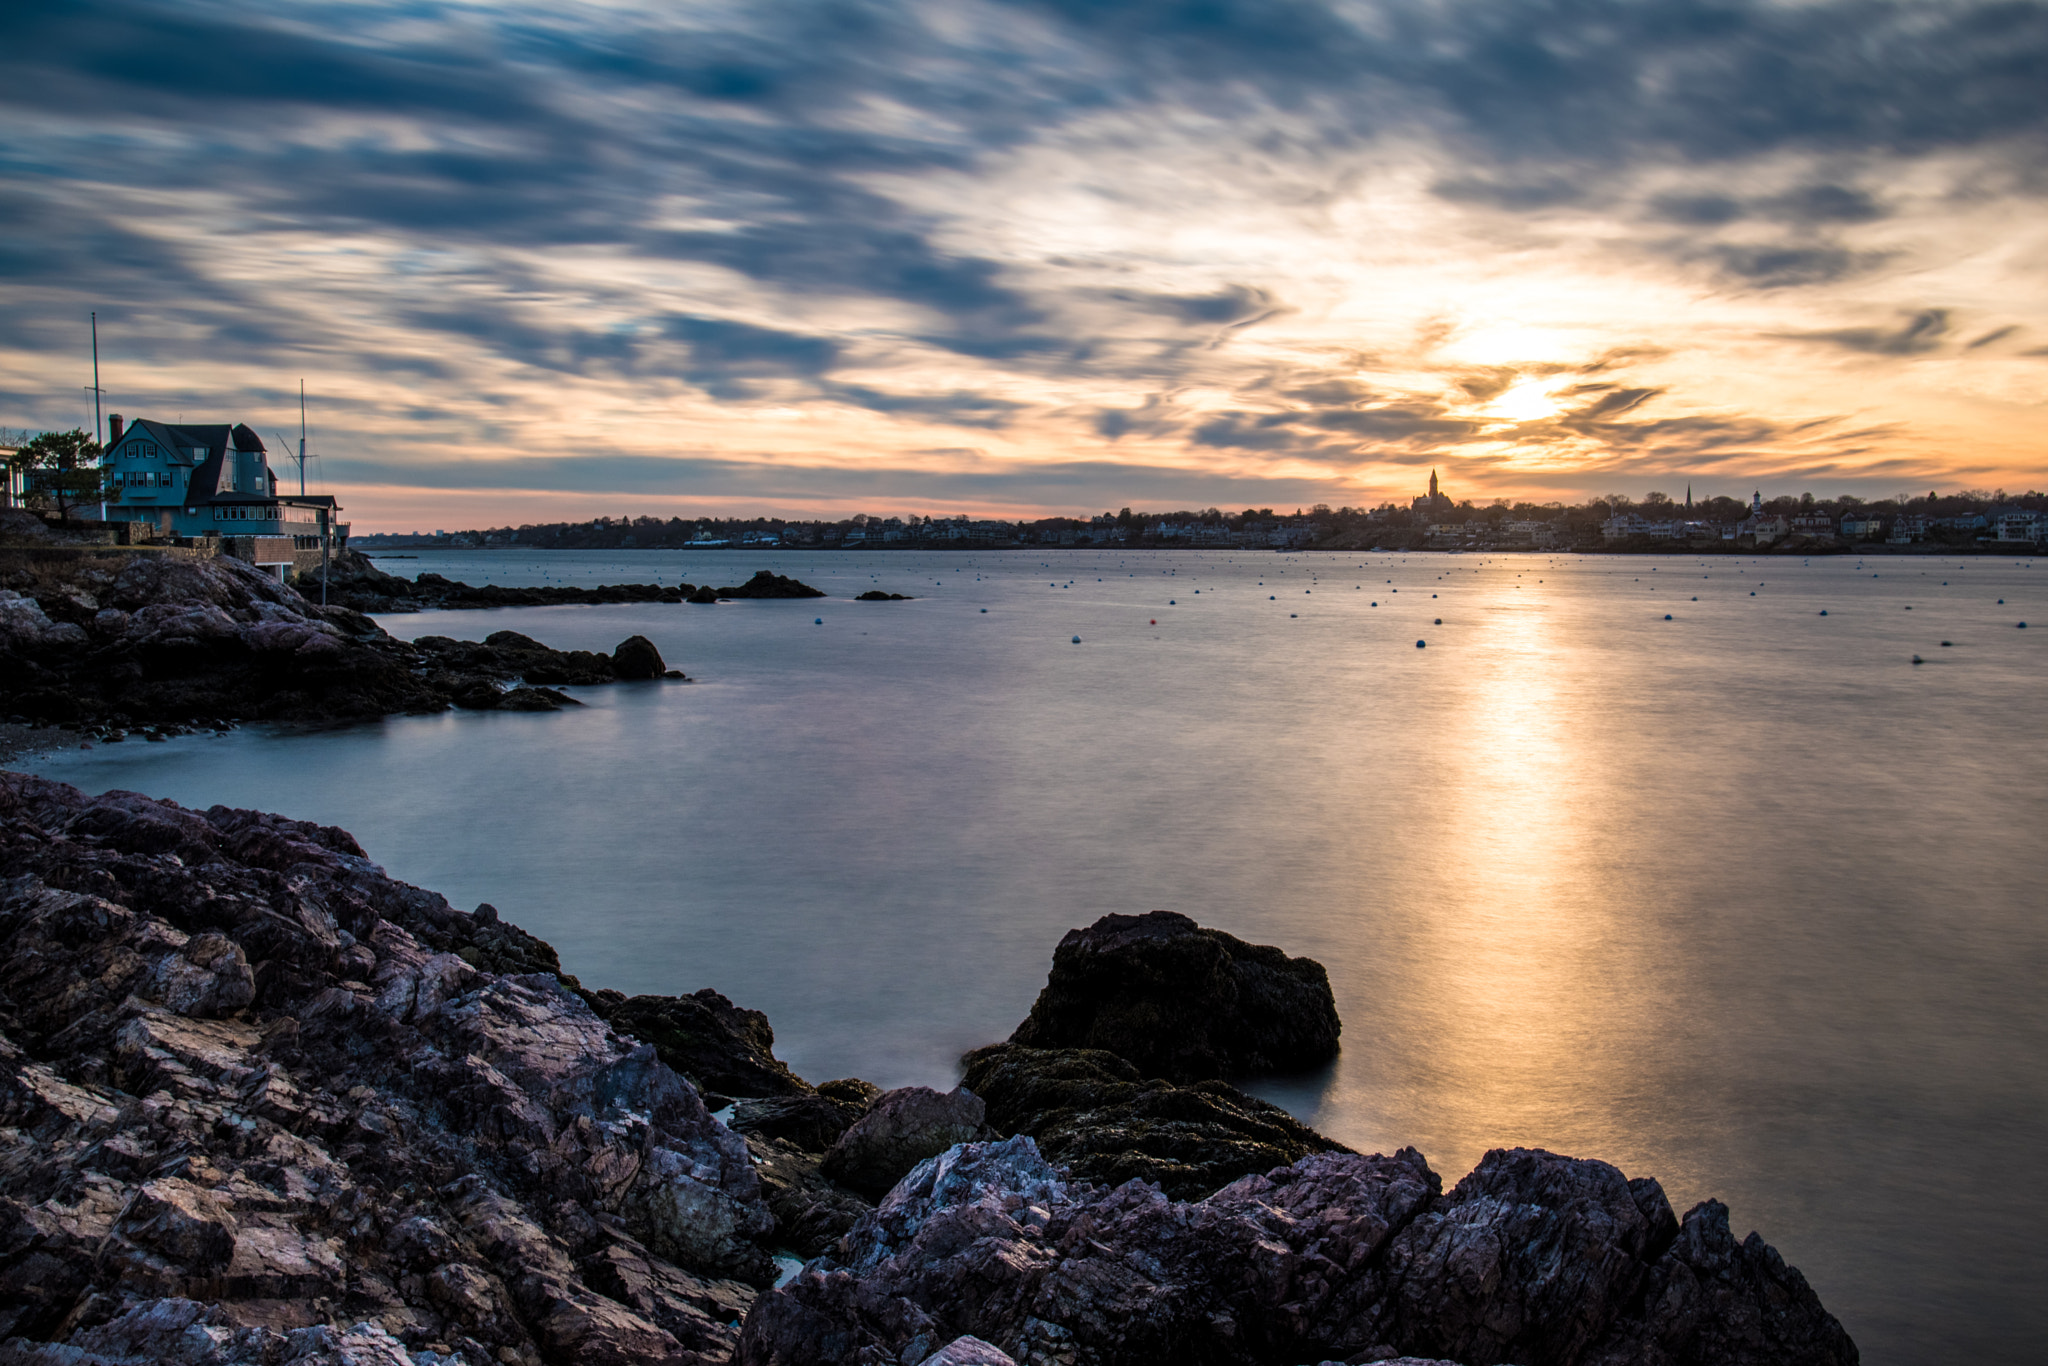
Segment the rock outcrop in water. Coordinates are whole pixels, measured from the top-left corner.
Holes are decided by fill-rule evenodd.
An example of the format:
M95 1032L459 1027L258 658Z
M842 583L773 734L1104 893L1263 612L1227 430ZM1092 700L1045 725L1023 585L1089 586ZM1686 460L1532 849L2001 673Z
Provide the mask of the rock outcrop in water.
M1309 958L1293 958L1276 948L1252 945L1171 912L1155 911L1140 916L1106 915L1087 928L1070 931L1056 948L1050 975L1028 1017L1011 1036L1011 1043L1042 1049L1098 1049L1121 1056L1146 1076L1185 1082L1236 1075L1302 1070L1335 1057L1341 1027L1325 969Z
M470 914L382 874L344 831L221 806L207 811L0 773L0 1366L495 1366L760 1365L1280 1366L1421 1356L1473 1366L1850 1366L1856 1350L1801 1277L1755 1235L1739 1243L1715 1201L1677 1220L1656 1181L1536 1150L1495 1151L1449 1193L1417 1151L1361 1157L1216 1082L1150 1082L1109 1054L997 1045L967 1060L989 1097L842 1081L811 1088L774 1060L767 1020L716 995L630 999L566 977L552 949L482 905ZM823 1171L897 1167L939 1144L872 1207ZM757 1090L720 1123L672 1056L694 1075ZM984 1120L1036 1129L1072 1161L1050 1162L1028 1134L977 1142ZM778 1246L815 1257L786 1287L765 1290ZM1291 1144L1310 1150L1212 1188L1231 1165L1288 1157ZM1175 1189L1119 1176L1149 1162Z
M686 584L622 584L583 588L560 585L525 586L472 585L426 571L409 580L380 569L365 555L351 550L336 558L327 581L329 600L361 612L398 613L414 611L556 605L602 605L632 603L716 602L723 599L823 597L823 591L762 569L744 584L719 588ZM315 597L320 577L312 576Z
M432 635L410 644L394 639L367 617L344 606L320 606L234 558L192 559L141 556L104 567L71 559L59 565L22 565L10 573L27 590L0 588L0 712L119 738L133 728L198 728L235 720L333 721L460 708L543 711L576 704L555 687L671 676L652 643L635 635L610 654L555 650L516 632L499 632L476 644Z

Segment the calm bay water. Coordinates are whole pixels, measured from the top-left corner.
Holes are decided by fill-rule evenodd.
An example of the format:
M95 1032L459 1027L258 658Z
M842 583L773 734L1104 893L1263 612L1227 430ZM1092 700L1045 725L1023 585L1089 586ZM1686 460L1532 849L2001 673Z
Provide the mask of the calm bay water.
M1453 1181L1493 1145L1540 1145L1660 1177L1680 1211L1713 1194L1800 1266L1873 1363L2035 1361L2048 1334L2048 998L2048 561L1872 557L1795 560L1072 552L939 554L445 552L384 565L480 582L736 582L766 566L826 588L829 600L441 613L387 619L401 637L517 630L558 647L606 648L639 631L697 682L575 690L587 707L552 715L451 714L305 734L265 730L52 755L38 770L85 787L270 809L348 827L390 872L469 905L485 900L553 943L586 983L664 994L711 986L771 1016L782 1056L804 1076L950 1085L963 1049L1003 1037L1027 1012L1060 934L1103 913L1165 908L1327 964L1345 1027L1343 1057L1322 1076L1253 1084L1325 1132L1368 1152L1414 1143ZM902 604L847 601L871 585L920 596Z

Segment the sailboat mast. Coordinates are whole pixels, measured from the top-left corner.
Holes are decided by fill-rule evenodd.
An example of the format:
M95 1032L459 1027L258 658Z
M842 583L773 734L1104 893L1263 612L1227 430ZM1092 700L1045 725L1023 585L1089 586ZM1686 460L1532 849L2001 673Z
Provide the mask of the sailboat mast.
M304 386L304 380L300 380L301 433L298 449L298 460L300 480L300 493L302 497L306 495L305 472L306 448L306 416Z

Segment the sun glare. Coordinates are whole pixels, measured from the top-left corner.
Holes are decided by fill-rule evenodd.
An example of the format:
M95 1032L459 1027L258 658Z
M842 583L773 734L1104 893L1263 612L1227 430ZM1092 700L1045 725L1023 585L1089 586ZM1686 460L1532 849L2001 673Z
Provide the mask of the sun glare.
M1527 380L1514 385L1481 409L1485 415L1511 421L1524 422L1538 420L1556 415L1562 406L1552 393L1553 380Z

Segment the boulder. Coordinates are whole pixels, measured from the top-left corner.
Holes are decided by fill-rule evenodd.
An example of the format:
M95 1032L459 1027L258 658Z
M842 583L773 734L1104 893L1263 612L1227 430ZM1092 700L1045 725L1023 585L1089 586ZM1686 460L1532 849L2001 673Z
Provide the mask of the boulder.
M1125 1058L1145 1076L1183 1082L1234 1075L1302 1070L1335 1057L1341 1027L1324 967L1309 958L1291 958L1276 947L1252 945L1172 912L1154 911L1140 916L1106 915L1087 928L1070 931L1057 946L1048 982L1009 1042L1031 1047L1101 1049Z
M716 597L728 599L800 599L824 597L824 592L794 579L764 569L757 571L744 585L721 587L716 590Z
M636 634L621 642L615 649L611 657L615 676L622 680L649 680L662 677L668 669L657 648L644 636Z
M1160 1079L1143 1080L1133 1066L1113 1054L1095 1050L1039 1050L1001 1043L970 1052L963 1059L963 1083L986 1102L988 1123L998 1134L1030 1134L1046 1157L1076 1177L1113 1186L1134 1178L1158 1185L1176 1200L1200 1199L1241 1177L1285 1166L1313 1153L1350 1151L1299 1122L1281 1108L1213 1080L1178 1086Z
M716 991L708 988L681 997L635 996L610 1006L609 1020L616 1028L652 1044L665 1062L703 1089L728 1096L753 1097L806 1095L812 1090L773 1055L774 1033L764 1013L739 1007Z
M820 1165L824 1175L871 1199L883 1195L918 1164L956 1145L986 1137L984 1102L963 1086L945 1094L926 1087L912 1086L883 1093L858 1121L838 1137Z

